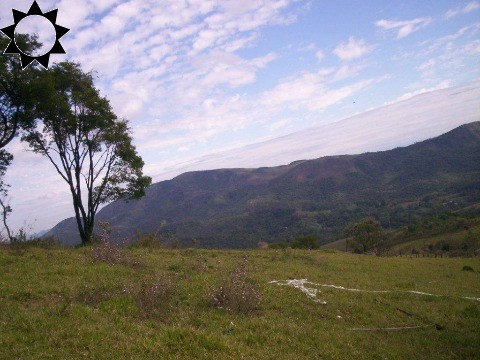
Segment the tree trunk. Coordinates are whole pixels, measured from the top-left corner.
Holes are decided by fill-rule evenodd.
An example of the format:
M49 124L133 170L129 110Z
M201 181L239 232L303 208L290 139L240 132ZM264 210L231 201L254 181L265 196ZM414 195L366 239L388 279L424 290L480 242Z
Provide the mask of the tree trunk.
M85 235L83 240L82 238L82 245L85 246L89 244L91 242L92 238L93 231L87 228L86 230L85 228Z
M0 205L2 208L2 213L3 223L5 228L7 232L8 239L11 243L13 239L14 240L7 222L7 218L9 213L11 210L11 208L7 205L5 205L1 198L0 200Z
M88 240L84 230L83 222L79 212L78 213L76 208L75 210L76 214L75 218L76 217L77 226L81 240L82 247L88 243Z
M81 215L79 202L74 192L72 192L73 204L75 213L75 217L81 241L82 246L86 245L90 242L91 236L92 235L88 236L85 230L86 229L85 224L85 220Z
M94 222L87 219L85 221L85 237L86 241L82 244L85 245L89 244L92 241L94 225Z

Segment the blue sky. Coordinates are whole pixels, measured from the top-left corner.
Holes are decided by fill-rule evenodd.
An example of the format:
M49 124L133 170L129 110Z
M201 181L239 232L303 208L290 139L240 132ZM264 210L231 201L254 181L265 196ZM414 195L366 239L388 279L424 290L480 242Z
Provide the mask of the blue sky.
M136 144L146 163L145 171L158 181L198 158L228 150L239 149L249 144L267 141L312 127L330 126L342 119L422 94L462 85L478 79L480 74L480 1L378 1L222 0L156 0L38 0L43 11L59 8L57 23L72 29L62 40L69 59L81 62L84 69L97 71L97 85L110 100L117 114L130 120ZM24 151L24 146L18 142L10 146L17 160L8 175L11 185L11 199L15 212L11 220L16 227L26 225L36 230L50 227L71 214L67 189L47 163ZM32 1L4 0L0 3L0 26L12 25L11 8L27 11ZM24 24L23 29L39 33L48 44L48 25ZM402 144L420 140L409 135L397 133ZM237 164L233 155L231 163L217 162L218 166L248 166L249 162ZM379 150L376 140L367 150ZM66 58L60 55L53 59L60 61ZM263 147L260 159L269 149ZM215 161L209 161L209 167L215 167ZM281 155L276 161L282 163Z

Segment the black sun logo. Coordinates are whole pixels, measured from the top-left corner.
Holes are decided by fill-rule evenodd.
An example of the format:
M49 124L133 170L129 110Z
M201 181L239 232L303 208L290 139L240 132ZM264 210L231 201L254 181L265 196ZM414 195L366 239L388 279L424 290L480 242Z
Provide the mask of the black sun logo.
M22 69L24 69L30 65L33 61L36 61L46 69L48 69L49 62L51 54L67 54L58 40L65 35L70 29L60 26L56 24L58 9L43 13L36 1L34 1L29 10L28 13L24 13L15 9L12 9L14 20L14 24L0 30L2 32L11 40L7 48L5 49L4 54L19 54L21 58ZM52 48L46 53L40 56L34 56L24 53L17 45L15 41L15 31L18 24L25 18L33 15L41 16L45 18L52 24L55 29L56 39Z

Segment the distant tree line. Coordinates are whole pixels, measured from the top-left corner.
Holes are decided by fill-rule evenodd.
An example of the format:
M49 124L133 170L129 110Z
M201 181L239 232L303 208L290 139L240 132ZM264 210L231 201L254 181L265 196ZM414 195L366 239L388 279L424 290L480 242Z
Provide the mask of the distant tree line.
M278 242L270 244L268 248L277 249L287 248L298 249L319 249L320 245L316 237L312 235L302 236L294 238L292 242Z
M454 213L448 213L435 217L430 216L412 223L405 227L386 232L378 221L370 216L347 226L345 230L347 250L359 253L372 253L388 255L438 256L478 256L480 252L480 217L473 216L464 217Z

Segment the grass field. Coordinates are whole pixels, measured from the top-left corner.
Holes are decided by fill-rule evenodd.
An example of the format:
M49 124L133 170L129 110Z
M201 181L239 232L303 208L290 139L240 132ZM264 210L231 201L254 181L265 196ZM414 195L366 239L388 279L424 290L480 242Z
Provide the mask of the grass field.
M324 251L280 250L250 251L165 250L133 249L117 254L121 264L114 265L92 260L93 248L74 249L51 249L29 248L19 251L0 248L0 359L215 359L480 359L480 301L463 297L480 298L480 259L386 258ZM241 307L215 306L212 295L232 278L231 271L243 263L246 255L248 268L238 293L230 293ZM304 278L318 285L306 284L310 288L319 290L315 298L309 297L299 289L269 282ZM364 290L393 290L385 293L350 291L320 285L332 285ZM260 301L243 297L242 293L260 295ZM429 296L408 291L423 292L441 296ZM464 266L470 266L475 271L462 271Z

